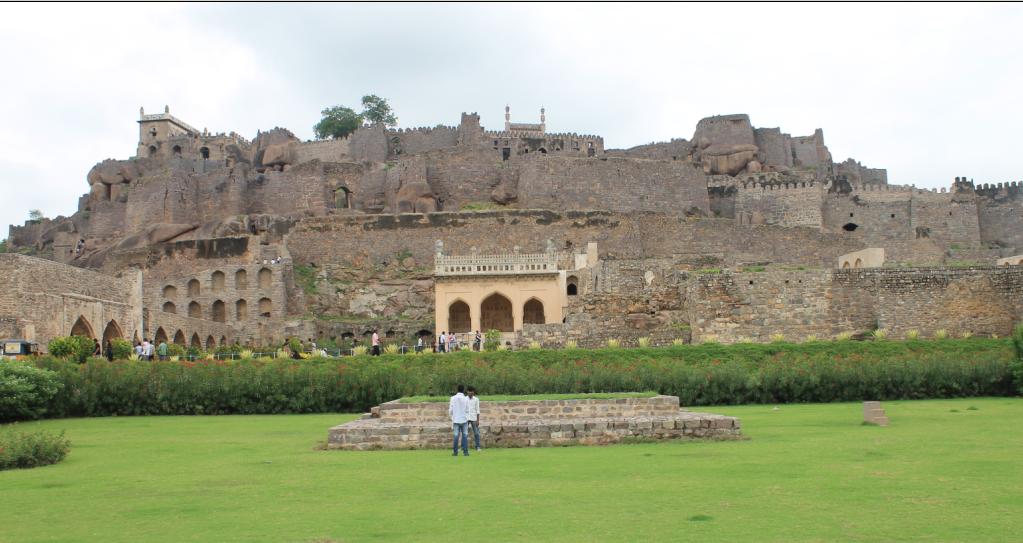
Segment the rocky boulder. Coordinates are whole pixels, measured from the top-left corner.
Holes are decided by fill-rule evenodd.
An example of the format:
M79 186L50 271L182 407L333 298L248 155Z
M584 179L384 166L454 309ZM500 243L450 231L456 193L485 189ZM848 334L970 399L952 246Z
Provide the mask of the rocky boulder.
M725 174L734 176L745 170L748 164L756 158L758 148L751 144L712 144L700 152L700 158L705 174ZM756 167L759 171L760 164L756 162Z

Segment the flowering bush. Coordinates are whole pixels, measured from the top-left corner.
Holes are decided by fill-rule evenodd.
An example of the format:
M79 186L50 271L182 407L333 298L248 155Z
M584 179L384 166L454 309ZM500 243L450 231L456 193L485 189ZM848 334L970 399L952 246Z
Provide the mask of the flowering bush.
M524 351L425 353L416 357L392 355L333 358L170 361L156 364L93 358L83 365L49 357L37 359L39 365L55 372L64 386L47 404L47 416L103 416L107 415L356 412L402 396L447 394L460 384L472 384L482 395L652 390L679 396L683 405L850 401L1005 395L1016 394L1012 374L1015 355L1011 341L979 338L968 340L785 343L724 345L718 344L685 345L653 349L547 349Z

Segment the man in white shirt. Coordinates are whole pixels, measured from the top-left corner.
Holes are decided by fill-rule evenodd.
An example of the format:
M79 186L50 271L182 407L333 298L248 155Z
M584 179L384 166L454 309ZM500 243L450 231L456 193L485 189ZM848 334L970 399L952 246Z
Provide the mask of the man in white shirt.
M461 439L461 445L464 457L469 455L468 448L467 423L468 400L464 394L464 385L458 385L457 392L449 401L449 415L452 421L454 437L453 442L453 456L458 456L459 439Z
M468 425L473 433L475 441L475 448L477 452L481 452L480 442L479 423L480 409L479 411L480 401L476 394L474 387L470 386L467 390L467 400L468 404L467 415Z
M374 329L371 337L371 341L372 347L371 354L374 356L380 356L380 345L378 331Z
M151 353L150 352L151 347L148 339L144 338L142 344L142 353L141 360L148 360Z
M154 344L151 342L145 342L145 360L152 361L154 353Z

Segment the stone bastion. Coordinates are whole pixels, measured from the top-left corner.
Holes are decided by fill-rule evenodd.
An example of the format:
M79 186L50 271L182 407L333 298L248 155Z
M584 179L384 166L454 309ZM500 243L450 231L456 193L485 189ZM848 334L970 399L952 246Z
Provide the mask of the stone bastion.
M741 439L740 419L714 414L689 412L680 408L679 397L662 395L644 398L502 401L480 401L480 428L481 440L484 447L514 447L580 445L599 445L633 441L705 438L722 439ZM443 449L452 447L452 429L446 402L402 403L396 400L374 407L360 419L330 428L328 436L328 448L347 450L421 449Z

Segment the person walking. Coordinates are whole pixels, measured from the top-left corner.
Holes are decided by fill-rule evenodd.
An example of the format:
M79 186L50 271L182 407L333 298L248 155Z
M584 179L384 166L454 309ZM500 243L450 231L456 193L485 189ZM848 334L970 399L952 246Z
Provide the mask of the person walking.
M154 353L154 344L145 339L144 344L144 349L145 359L148 361L152 361Z
M160 342L160 343L157 349L158 354L161 361L166 361L168 357L168 346L165 340Z
M480 409L480 401L476 394L475 388L471 386L467 388L467 399L468 405L467 416L468 426L473 432L475 443L475 451L481 452L479 427Z
M107 361L113 361L113 354L112 343L109 339L106 343L105 350L104 356L109 360Z
M446 334L443 330L438 337L437 352L441 353L445 353Z
M460 439L464 457L469 455L468 446L467 426L468 420L468 400L464 394L465 389L464 385L458 385L456 394L451 397L449 401L449 415L452 421L453 433L453 456L458 456L459 441Z
M372 356L380 356L380 347L378 331L374 329L371 337L372 347Z
M473 349L478 352L481 351L482 338L481 334L478 329L475 333Z
M420 354L423 350L423 337L421 334L417 339L417 343L415 348L415 352Z

